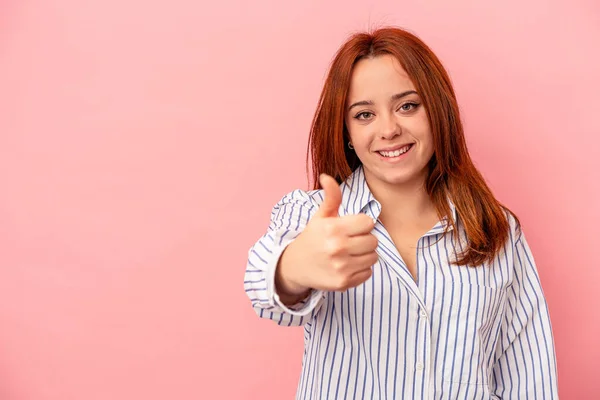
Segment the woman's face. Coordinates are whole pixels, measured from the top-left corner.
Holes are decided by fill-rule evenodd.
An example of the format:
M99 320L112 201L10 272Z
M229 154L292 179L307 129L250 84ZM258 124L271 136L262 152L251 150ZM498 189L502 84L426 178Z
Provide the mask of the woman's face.
M426 111L421 99L409 77L396 58L390 55L383 55L372 58L365 58L357 62L353 70L346 106L345 119L350 141L358 157L364 166L365 174L369 184L385 185L397 185L423 183L427 176L427 166L434 152L433 139Z

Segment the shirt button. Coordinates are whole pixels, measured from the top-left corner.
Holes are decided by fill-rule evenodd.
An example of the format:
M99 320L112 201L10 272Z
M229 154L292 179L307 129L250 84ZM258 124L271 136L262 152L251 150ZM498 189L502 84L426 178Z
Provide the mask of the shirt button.
M416 369L420 371L421 370L425 367L424 366L423 364L419 362L419 363L416 364Z
M421 317L426 318L427 318L427 312L425 310L421 310L421 314L420 312Z

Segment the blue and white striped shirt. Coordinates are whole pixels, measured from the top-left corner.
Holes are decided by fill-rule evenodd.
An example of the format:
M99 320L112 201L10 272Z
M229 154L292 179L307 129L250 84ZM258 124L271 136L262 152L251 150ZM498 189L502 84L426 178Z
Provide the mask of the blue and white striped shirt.
M302 231L323 200L323 192L296 190L285 196L273 209L267 233L250 249L244 285L253 307L259 316L285 326L303 326L305 348L296 399L558 399L556 363L550 317L534 261L524 235L510 215L510 238L493 262L475 268L450 265L449 260L466 245L465 231L452 204L453 217L457 222L457 232L444 233L446 218L418 240L417 255L418 280L414 280L382 224L377 222L373 232L380 242L377 249L379 260L373 267L373 276L361 285L343 292L314 291L302 303L286 308L274 290L275 267L282 252ZM368 188L360 166L342 185L342 203L339 210L339 216L362 213L377 219L382 208Z

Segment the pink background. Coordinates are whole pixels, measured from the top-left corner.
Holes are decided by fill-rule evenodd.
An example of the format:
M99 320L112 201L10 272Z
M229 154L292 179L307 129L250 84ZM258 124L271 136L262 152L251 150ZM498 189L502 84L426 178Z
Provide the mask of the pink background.
M335 50L350 32L376 25L397 24L414 30L440 55L455 83L473 156L500 199L519 213L536 257L554 325L562 399L592 399L600 390L599 239L600 219L600 72L600 4L596 1L379 1L372 5L363 1L259 1L23 0L0 1L0 332L0 398L7 400L86 399L292 399L295 393L302 352L302 332L257 319L242 287L247 248L266 230L271 206L293 187L305 188L304 159L308 129L326 68Z

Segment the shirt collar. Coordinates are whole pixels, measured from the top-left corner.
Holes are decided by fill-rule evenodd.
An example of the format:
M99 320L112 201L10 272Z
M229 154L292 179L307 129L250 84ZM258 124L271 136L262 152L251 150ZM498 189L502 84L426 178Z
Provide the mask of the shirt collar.
M431 235L441 233L447 230L445 229L451 230L453 229L451 224L450 224L447 216L444 216L426 235ZM452 220L453 219L456 225L457 222L457 213L456 208L453 202L448 198L448 204L450 208Z
M378 218L381 212L381 205L375 198L368 187L364 173L362 164L341 184L342 198L342 205L339 210L345 215L350 215L364 213L375 219ZM445 217L440 221L426 234L430 235L444 232L449 224L448 217ZM457 212L454 204L449 198L448 200L452 218L456 224L457 218Z
M342 206L344 214L347 215L357 214L368 211L374 207L378 210L375 217L378 217L381 210L381 207L379 203L374 197L367 184L364 173L363 166L361 165L341 184L342 198Z

